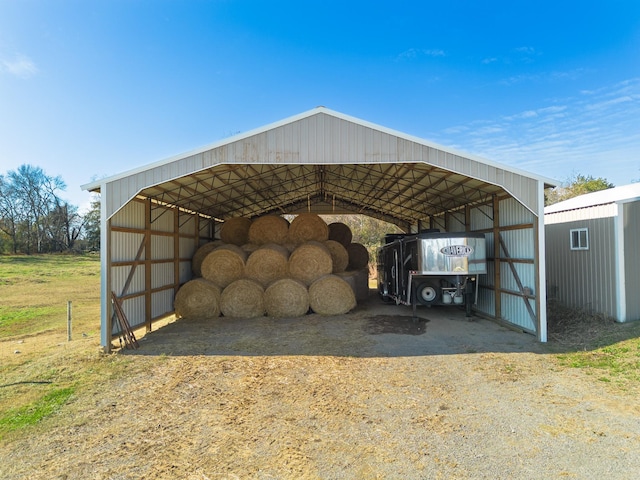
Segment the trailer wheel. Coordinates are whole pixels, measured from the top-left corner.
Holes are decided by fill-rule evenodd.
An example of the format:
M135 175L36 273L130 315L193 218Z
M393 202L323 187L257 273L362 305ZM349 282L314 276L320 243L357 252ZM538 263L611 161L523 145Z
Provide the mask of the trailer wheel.
M439 300L439 290L438 286L434 284L429 282L425 282L418 285L416 289L416 297L419 302L424 305L431 305L435 303Z

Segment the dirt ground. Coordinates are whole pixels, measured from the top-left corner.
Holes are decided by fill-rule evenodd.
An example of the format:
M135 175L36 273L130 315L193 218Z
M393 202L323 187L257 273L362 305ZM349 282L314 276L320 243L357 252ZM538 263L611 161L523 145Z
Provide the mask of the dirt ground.
M547 348L533 337L476 317L470 322L455 306L417 310L423 321L412 324L409 307L380 304L375 295L348 315L327 318L311 314L299 319L218 319L214 321L178 320L143 337L138 350L123 350L116 354L127 363L128 375L109 380L65 406L64 420L45 435L35 435L0 447L0 477L4 479L370 479L507 478L636 479L640 470L640 400L632 395L614 394L582 371L559 366Z

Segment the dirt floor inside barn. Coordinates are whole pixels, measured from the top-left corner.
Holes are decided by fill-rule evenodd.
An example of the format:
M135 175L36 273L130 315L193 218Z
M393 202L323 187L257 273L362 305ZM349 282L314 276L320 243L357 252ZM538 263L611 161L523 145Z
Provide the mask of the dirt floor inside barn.
M327 318L312 314L298 319L269 319L203 321L182 319L144 336L138 350L123 350L115 355L127 363L127 374L107 381L65 407L66 421L44 434L6 445L0 451L1 478L59 479L315 479L586 478L633 479L640 469L640 399L631 395L613 393L582 371L559 366L554 356L531 335L514 331L480 318L469 321L457 307L418 308L419 323L411 323L411 308L383 304L374 296L347 315Z

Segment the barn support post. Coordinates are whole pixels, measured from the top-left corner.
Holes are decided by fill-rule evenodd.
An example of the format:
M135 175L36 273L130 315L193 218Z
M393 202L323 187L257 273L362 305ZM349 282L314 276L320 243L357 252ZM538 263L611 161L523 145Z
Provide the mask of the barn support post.
M110 298L111 272L111 220L107 218L106 185L102 185L100 201L101 206L100 211L100 221L101 229L100 234L101 238L100 249L100 255L102 267L100 271L101 283L101 305L100 309L101 323L101 347L105 353L109 353L111 349L111 343L112 323L111 319L112 309Z
M614 241L616 246L614 255L615 261L615 275L618 288L616 288L616 321L621 322L625 322L628 320L627 315L626 281L625 262L625 235L624 230L625 224L624 203L615 203L614 230Z
M536 295L537 331L537 337L540 342L547 342L547 311L546 288L546 262L544 212L544 182L538 182L538 203L537 222L534 223L535 247L535 265L537 290Z
M494 261L494 290L495 310L494 315L496 319L502 320L501 301L501 275L500 273L501 269L500 258L501 252L499 239L500 237L500 227L499 204L499 200L497 195L493 195L493 237L494 249L493 253Z
M145 231L144 235L145 251L145 260L144 264L145 268L145 323L147 332L151 331L152 317L152 262L153 256L151 250L151 225L152 205L150 199L145 199Z
M179 288L180 282L180 215L180 211L176 208L174 211L174 224L173 259L174 295L176 294ZM195 217L197 218L197 214ZM197 226L197 219L196 224Z

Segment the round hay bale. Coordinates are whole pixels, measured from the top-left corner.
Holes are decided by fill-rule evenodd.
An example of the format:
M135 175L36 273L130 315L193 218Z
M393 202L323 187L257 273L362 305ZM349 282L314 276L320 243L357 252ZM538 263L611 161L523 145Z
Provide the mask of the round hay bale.
M336 241L332 240L328 240L323 243L328 249L332 257L333 267L332 273L337 273L345 271L348 265L349 261L349 256L347 251L345 247L340 243Z
M266 289L264 294L265 306L267 316L284 318L299 317L305 315L309 309L309 297L307 287L300 281L290 278L282 278L271 283Z
M333 222L328 225L329 232L328 239L336 241L342 244L346 248L352 241L352 232L349 226L341 222Z
M264 289L259 283L253 280L244 278L235 281L231 283L222 291L220 303L220 307L222 314L226 317L232 317L253 318L265 315L264 294Z
M251 223L251 219L244 217L234 217L226 220L222 223L220 231L220 237L223 242L240 246L244 245L248 240L248 234Z
M220 316L220 308L221 292L219 287L213 283L203 278L198 278L189 281L182 285L176 294L174 300L174 307L175 313L178 317L189 318L214 318Z
M369 255L368 251L365 246L359 243L350 243L347 250L349 257L348 270L358 270L368 266L369 259Z
M223 242L219 240L216 240L206 243L198 248L195 252L192 258L192 272L193 276L198 277L202 277L201 268L202 262L207 255L216 248L222 245Z
M311 285L314 281L323 276L331 273L333 269L333 263L331 255L328 249L322 243L316 242L306 242L295 249L291 254L288 261L288 268L289 276L302 282L307 286Z
M205 257L201 266L202 276L222 288L226 287L231 283L244 275L244 268L247 255L240 247L233 245L226 244L216 248Z
M264 215L253 220L249 229L249 243L254 243L260 245L271 243L282 244L286 242L289 228L289 222L283 217L275 215Z
M283 278L287 275L287 263L289 256L289 252L285 247L274 244L267 244L257 249L249 255L245 265L245 277L256 280L265 287L275 280Z
M319 216L313 213L301 213L293 219L289 227L288 238L290 242L298 245L310 240L322 242L328 240L329 229L325 221Z
M309 300L311 309L316 313L323 315L339 315L344 314L355 308L357 303L354 292L350 285L343 279L335 275L326 275L313 282L309 289Z

